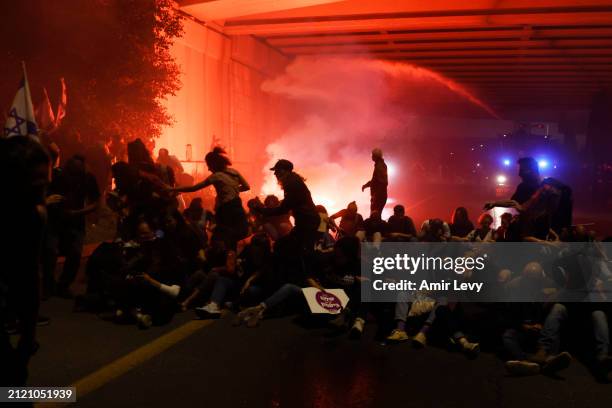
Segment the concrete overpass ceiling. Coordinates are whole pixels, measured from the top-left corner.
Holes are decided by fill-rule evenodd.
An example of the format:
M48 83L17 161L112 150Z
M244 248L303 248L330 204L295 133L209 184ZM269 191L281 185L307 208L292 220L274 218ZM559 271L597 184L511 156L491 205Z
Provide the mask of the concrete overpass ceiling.
M436 0L425 1L355 0L338 1L324 0L229 0L201 1L185 0L179 2L184 11L205 22L215 22L227 35L255 35L289 56L314 55L360 56L409 62L435 70L469 87L486 101L501 111L519 106L536 108L587 109L594 93L612 87L612 0L473 0L464 2Z

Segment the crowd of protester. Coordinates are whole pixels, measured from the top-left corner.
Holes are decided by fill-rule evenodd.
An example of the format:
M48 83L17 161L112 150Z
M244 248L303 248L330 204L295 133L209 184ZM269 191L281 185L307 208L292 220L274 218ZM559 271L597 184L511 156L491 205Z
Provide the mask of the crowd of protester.
M290 161L281 158L272 169L284 193L284 197L269 196L262 202L258 197L243 203L240 194L251 189L247 179L234 168L222 148L215 148L204 157L211 175L199 182L182 184L175 174L182 172L179 161L162 148L156 162L140 139L127 144L127 160L112 164L112 191L89 172L86 158L78 154L59 163L59 149L19 137L0 141L0 176L11 200L2 200L1 216L11 236L3 247L8 250L5 265L21 265L2 269L2 319L5 329L12 325L21 335L16 349L8 341L7 329L0 331L1 360L10 362L2 368L3 384L23 384L28 360L36 349L35 328L44 319L37 316L39 300L52 296L72 298L71 286L80 267L85 231L85 218L104 202L117 216L116 240L100 243L86 261L87 290L75 298L75 310L92 312L114 323L134 324L143 329L168 323L176 313L189 312L203 319L222 318L228 310L235 326L258 327L266 317L290 313L308 313L302 290L308 286L323 290L341 287L349 297L348 306L325 322L331 330L359 339L366 329L366 322L375 321L376 336L387 343L409 342L418 349L433 344L448 346L475 359L483 346L499 351L510 374L553 374L567 367L572 359L564 326L577 324L585 335L574 336L580 350L590 357L595 373L604 379L611 369L607 303L557 303L467 304L420 298L399 298L394 304L362 302L361 248L362 242L532 242L591 241L595 239L584 227L572 225L571 189L557 179L540 179L537 163L531 157L519 160L521 182L511 200L485 203L485 209L508 207L495 230L493 217L485 211L474 226L465 207L457 207L448 223L440 218L428 218L417 228L402 205L393 206L393 215L384 221L381 214L387 200L387 172L381 149L373 150L374 175L362 188L371 188L372 200L369 216L364 219L354 201L333 215L314 202L306 182ZM513 290L527 280L535 280L546 286L554 277L537 262L528 262L522 270L495 269L493 279ZM183 204L180 193L197 191L212 186L216 191L214 209L206 209L200 197ZM54 273L59 253L66 257L58 280Z

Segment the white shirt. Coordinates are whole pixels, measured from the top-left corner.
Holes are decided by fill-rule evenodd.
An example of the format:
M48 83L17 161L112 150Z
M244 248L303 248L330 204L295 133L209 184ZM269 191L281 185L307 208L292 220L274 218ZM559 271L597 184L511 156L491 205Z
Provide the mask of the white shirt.
M208 185L212 184L216 191L216 208L218 208L222 205L240 196L239 195L241 186L248 186L247 182L237 170L228 167L226 170L213 173L205 180L205 184Z

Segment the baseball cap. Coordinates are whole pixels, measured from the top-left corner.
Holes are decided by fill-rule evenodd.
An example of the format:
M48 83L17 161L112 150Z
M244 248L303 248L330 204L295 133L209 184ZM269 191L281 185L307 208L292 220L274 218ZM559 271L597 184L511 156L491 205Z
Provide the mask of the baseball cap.
M285 170L292 171L293 169L293 164L289 161L285 159L281 159L276 162L276 163L270 170L274 171L279 170Z

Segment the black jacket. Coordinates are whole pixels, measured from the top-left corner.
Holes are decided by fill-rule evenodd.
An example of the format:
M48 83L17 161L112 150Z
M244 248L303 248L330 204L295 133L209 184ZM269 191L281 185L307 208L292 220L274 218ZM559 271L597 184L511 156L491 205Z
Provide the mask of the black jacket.
M320 219L310 192L303 179L297 174L292 172L283 186L284 194L284 198L278 207L272 208L261 208L262 215L271 216L285 214L291 212L294 218L296 228L312 229L316 230L320 222Z

